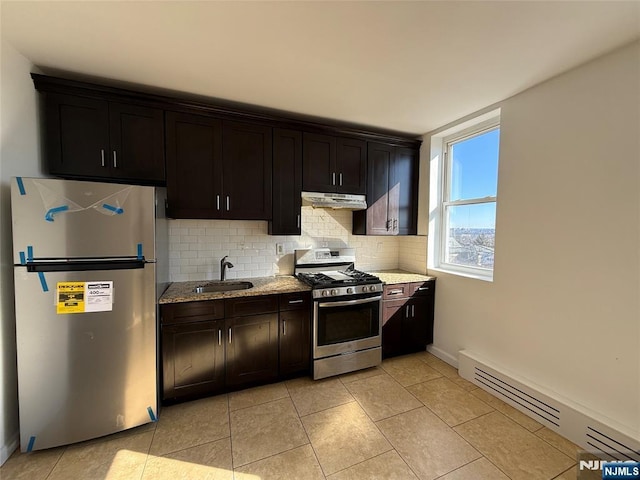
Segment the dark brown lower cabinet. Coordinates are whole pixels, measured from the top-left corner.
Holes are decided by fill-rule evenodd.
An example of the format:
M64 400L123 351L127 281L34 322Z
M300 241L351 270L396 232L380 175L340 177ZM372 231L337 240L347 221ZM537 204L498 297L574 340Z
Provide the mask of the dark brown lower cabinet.
M226 384L232 386L267 381L277 378L278 374L278 313L272 313L252 316L225 319L227 347L226 354Z
M298 310L285 311L280 313L280 337L279 348L280 352L279 367L280 375L290 375L296 373L308 372L310 364L310 314L309 310L302 309Z
M222 340L224 328L224 320L198 322L169 325L162 327L163 398L168 399L187 396L193 396L222 390L225 385L225 346Z
M384 358L425 350L427 345L433 342L434 294L435 282L429 281L385 286L382 305L383 311L382 344L382 353Z
M161 305L162 389L164 401L171 402L207 395L272 381L297 374L308 372L310 363L310 317L311 297L309 292L297 292L288 294L240 297L223 300L189 302Z

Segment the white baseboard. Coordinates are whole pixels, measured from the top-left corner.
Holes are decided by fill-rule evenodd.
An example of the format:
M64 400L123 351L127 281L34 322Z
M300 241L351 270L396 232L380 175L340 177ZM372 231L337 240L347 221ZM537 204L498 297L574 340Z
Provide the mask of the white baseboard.
M427 351L433 355L439 358L445 362L458 369L458 359L454 356L432 344L427 346Z
M463 377L537 421L563 436L593 454L604 459L612 459L622 461L640 461L640 436L629 428L599 414L559 394L520 376L504 367L467 350L460 350L459 355L459 374Z
M15 450L16 450L19 444L19 431L16 431L10 438L9 442L0 448L0 466L4 464Z

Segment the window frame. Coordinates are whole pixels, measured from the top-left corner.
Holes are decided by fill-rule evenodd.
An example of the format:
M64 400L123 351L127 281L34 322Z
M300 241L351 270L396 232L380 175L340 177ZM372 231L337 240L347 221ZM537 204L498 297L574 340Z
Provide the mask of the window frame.
M489 281L493 281L495 262L493 268L463 265L447 262L446 257L448 249L448 207L494 203L497 211L497 190L495 196L477 197L450 201L451 177L452 168L450 158L451 146L461 141L501 128L500 110L497 110L450 128L431 138L432 160L436 158L436 171L438 171L437 206L431 205L430 210L436 213L437 220L434 225L436 231L430 231L430 236L436 241L431 244L433 248L430 257L431 268L448 273ZM497 230L494 223L494 232Z

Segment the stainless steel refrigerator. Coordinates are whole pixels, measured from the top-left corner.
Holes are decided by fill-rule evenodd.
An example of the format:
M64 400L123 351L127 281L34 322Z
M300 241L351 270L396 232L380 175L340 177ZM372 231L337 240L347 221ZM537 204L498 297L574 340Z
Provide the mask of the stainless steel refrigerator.
M28 451L48 448L102 436L156 420L158 413L157 377L157 298L164 289L164 279L157 280L157 246L166 246L165 240L156 243L156 230L163 231L166 226L156 210L157 198L164 190L151 187L89 182L17 177L11 183L20 432L21 451ZM158 206L163 211L162 198Z

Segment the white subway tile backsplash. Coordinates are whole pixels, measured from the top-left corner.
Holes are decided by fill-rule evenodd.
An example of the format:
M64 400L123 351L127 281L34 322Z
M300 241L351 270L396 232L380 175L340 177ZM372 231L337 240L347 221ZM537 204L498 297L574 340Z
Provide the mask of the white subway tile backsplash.
M376 270L400 268L417 272L426 272L426 237L372 237L351 235L352 215L350 211L302 208L302 236L268 236L266 221L192 220L169 220L170 281L205 280L219 278L219 261L225 254L236 267L227 270L227 278L259 277L277 274L291 274L293 270L293 249L310 247L353 247L356 251L356 267L363 270ZM283 256L276 255L275 243L282 243L286 252Z

